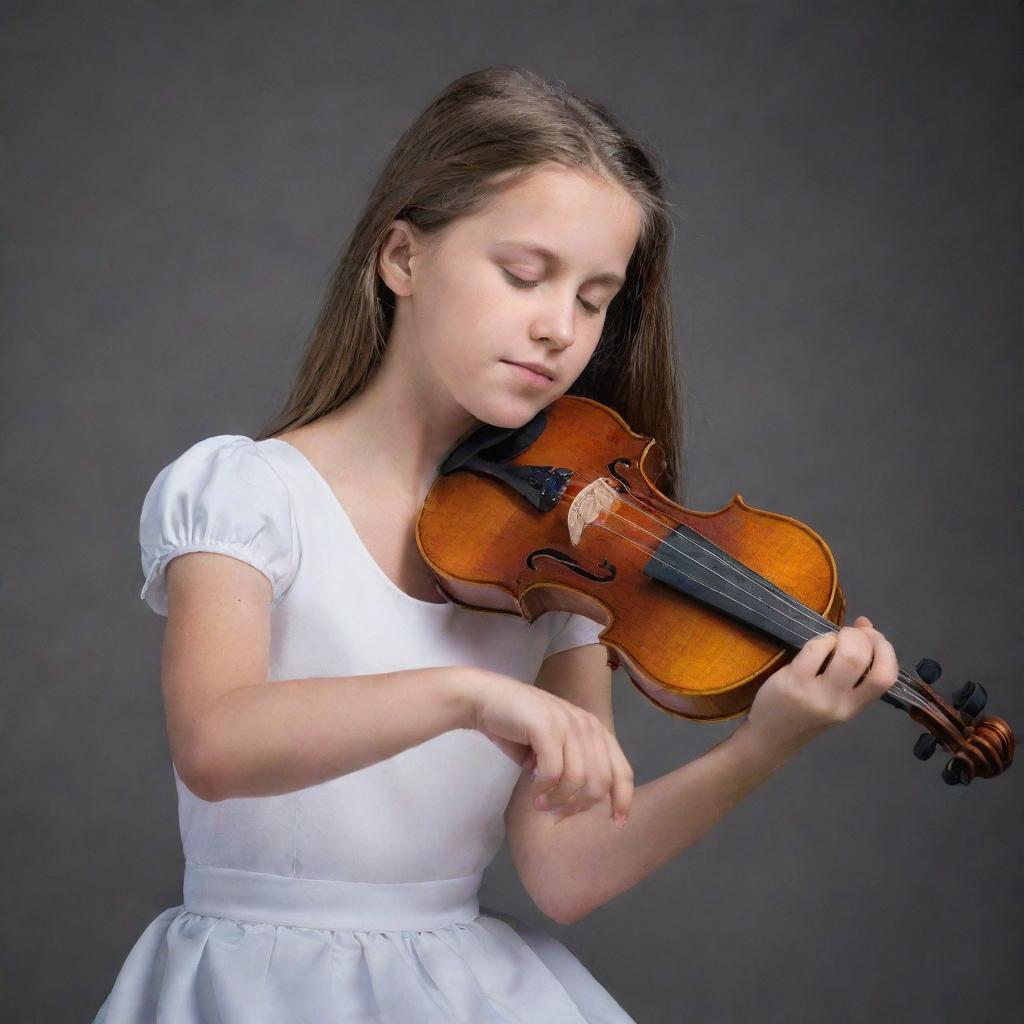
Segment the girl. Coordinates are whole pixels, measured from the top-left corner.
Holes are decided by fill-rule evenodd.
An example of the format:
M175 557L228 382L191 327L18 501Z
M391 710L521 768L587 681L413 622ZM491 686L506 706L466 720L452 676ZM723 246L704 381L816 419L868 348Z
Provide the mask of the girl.
M598 625L576 614L548 613L535 620L472 610L447 602L414 543L415 518L444 454L482 423L519 427L565 391L613 405L634 429L659 438L670 458L661 489L675 495L680 434L668 283L671 221L652 156L601 107L517 67L495 67L467 74L442 92L399 140L342 257L286 409L261 436L219 435L197 442L157 475L142 505L140 533L146 602L167 618L161 676L186 860L182 905L166 910L141 934L96 1018L101 1024L307 1022L622 1024L632 1019L560 942L478 902L481 875L507 834L515 866L536 905L557 923L575 922L675 857L814 735L857 714L895 682L893 647L866 620L812 640L762 686L748 716L729 738L698 760L636 789L612 722L611 677Z

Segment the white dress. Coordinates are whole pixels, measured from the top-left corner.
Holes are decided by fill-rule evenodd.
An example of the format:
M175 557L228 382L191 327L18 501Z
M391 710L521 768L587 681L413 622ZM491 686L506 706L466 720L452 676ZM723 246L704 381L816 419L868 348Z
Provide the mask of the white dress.
M185 867L182 905L165 910L144 930L122 967L93 1024L451 1024L633 1024L632 1019L566 947L549 935L478 903L478 885L505 836L503 813L522 769L479 731L458 728L342 778L279 796L205 802L186 788L175 770ZM199 441L158 474L144 500L140 523L144 600L166 616L165 567L174 556L192 551L223 552L255 566L273 583L269 680L353 675L431 666L474 665L532 683L546 655L595 641L601 627L579 615L552 611L534 621L416 599L399 589L372 558L328 483L298 449L283 440L221 435Z

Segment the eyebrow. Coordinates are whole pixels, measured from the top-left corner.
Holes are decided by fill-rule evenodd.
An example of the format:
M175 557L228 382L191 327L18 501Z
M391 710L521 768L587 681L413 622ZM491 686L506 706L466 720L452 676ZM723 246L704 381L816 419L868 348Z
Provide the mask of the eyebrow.
M510 245L522 248L537 254L555 265L560 267L565 265L565 261L555 252L529 239L506 239L498 242L499 245ZM610 272L603 272L588 279L596 282L612 284L621 287L624 283L624 279L618 275Z

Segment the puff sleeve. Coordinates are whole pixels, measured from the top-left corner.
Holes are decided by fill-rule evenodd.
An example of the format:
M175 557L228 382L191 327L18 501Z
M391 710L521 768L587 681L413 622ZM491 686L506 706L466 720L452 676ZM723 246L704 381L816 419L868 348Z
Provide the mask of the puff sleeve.
M177 555L200 551L227 554L251 565L267 576L273 587L272 605L278 603L294 579L300 559L299 540L291 497L286 485L252 439L241 435L218 435L198 442L158 473L145 496L140 517L139 535L144 583L140 595L156 613L167 615L166 566Z
M598 643L598 637L604 626L582 615L565 611L550 613L556 621L551 639L544 653L544 658L568 649L575 647Z

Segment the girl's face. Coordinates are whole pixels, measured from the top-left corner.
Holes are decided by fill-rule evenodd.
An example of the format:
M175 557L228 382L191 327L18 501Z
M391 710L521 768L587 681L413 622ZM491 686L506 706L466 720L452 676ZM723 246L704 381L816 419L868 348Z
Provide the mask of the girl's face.
M600 338L608 304L619 290L641 229L642 207L622 189L593 176L556 165L544 165L503 191L478 213L461 217L433 236L411 238L402 298L398 299L394 329L402 334L426 386L444 391L470 415L486 423L508 427L522 425L569 388L584 369ZM540 378L512 364L538 363L549 376ZM530 247L549 250L548 256Z

